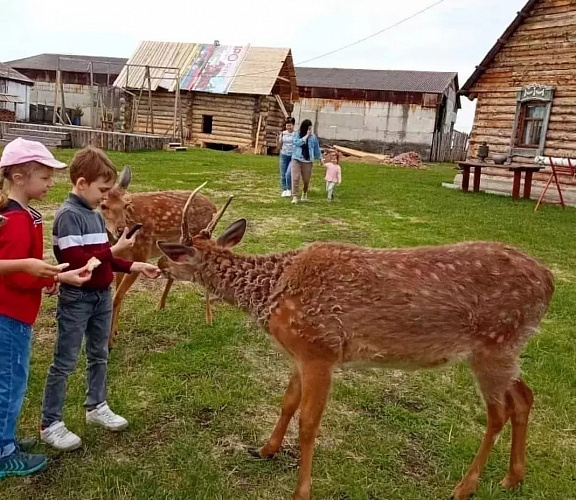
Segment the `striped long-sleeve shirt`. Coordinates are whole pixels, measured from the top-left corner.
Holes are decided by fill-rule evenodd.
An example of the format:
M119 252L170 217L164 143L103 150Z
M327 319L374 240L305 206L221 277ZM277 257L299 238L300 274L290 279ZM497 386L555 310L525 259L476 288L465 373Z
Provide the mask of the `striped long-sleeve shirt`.
M93 271L91 280L84 285L85 288L104 290L108 288L113 280L113 272L129 273L132 262L117 258L112 255L111 248L102 215L90 207L82 198L71 193L68 198L56 213L53 228L53 247L55 256L59 263L70 263L70 270L83 267L93 255L103 263Z

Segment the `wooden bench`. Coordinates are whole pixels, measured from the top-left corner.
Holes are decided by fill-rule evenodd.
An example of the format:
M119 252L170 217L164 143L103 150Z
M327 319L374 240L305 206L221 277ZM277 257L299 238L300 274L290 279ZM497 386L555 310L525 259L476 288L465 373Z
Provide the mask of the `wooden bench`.
M533 173L546 168L541 165L503 165L481 162L463 161L465 162L458 162L458 167L462 172L462 192L469 192L470 172L474 168L473 190L476 192L480 191L480 183L482 168L500 169L510 171L514 173L512 192L512 199L520 199L520 189L522 173L525 172L524 183L523 198L530 199L532 184Z

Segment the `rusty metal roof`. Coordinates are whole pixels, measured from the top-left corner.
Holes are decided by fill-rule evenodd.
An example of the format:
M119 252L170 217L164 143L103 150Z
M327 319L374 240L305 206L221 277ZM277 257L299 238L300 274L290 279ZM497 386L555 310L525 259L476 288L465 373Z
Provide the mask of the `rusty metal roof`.
M50 71L56 71L60 63L60 70L67 72L72 72L85 73L89 71L89 63L93 62L93 72L97 74L107 74L116 75L120 72L127 60L126 58L92 56L61 54L51 54L45 53L26 58L10 61L6 63L16 69L24 69Z
M517 14L515 18L482 61L476 68L474 72L464 84L459 94L468 96L471 88L475 85L507 41L511 38L519 27L529 15L536 5L540 0L529 0L521 10Z
M0 62L0 78L21 82L27 84L31 84L35 83L30 79L24 75L23 75L11 67L7 64Z
M246 46L226 46L207 44L142 41L132 55L114 83L115 86L132 89L148 88L148 84L145 65L149 67L150 75L150 86L153 91L161 88L175 92L177 77L180 82L180 89L184 90L220 93L236 93L262 95L270 95L282 71L297 96L296 81L290 48L273 48Z
M453 72L406 71L402 70L377 70L330 68L319 68L297 67L296 72L298 87L314 87L367 90L403 92L443 93L446 89L457 77L457 73Z

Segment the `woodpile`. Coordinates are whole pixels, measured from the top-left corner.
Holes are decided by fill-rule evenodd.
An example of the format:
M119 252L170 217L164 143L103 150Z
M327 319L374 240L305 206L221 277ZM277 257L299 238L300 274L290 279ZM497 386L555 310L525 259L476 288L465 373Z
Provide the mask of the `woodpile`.
M390 162L390 164L398 166L413 167L418 167L422 166L422 162L420 156L415 152L405 152L407 153L402 153L394 157Z
M413 167L419 168L423 166L422 160L418 154L414 152L408 152L402 153L394 157L388 155L384 155L366 152L350 148L335 145L330 148L325 148L325 151L334 150L342 154L346 158L358 163L367 163Z

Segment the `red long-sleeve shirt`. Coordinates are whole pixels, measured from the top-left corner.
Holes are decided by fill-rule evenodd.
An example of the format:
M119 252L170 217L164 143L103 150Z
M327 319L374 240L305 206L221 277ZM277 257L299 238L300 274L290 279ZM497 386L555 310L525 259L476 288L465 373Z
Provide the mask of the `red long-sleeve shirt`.
M41 214L32 208L27 210L14 200L10 201L0 212L8 220L0 229L0 259L6 259L43 258L43 227ZM43 288L53 286L54 278L37 278L25 273L13 273L0 276L0 314L4 315L32 326L35 321L41 304Z

